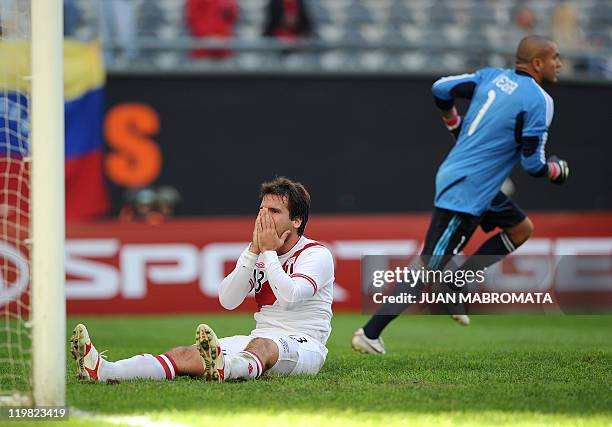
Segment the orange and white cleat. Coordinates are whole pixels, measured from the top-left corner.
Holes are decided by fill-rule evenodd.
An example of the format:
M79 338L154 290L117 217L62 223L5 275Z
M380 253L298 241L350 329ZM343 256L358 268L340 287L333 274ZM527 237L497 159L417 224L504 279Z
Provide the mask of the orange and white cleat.
M201 324L197 327L196 334L196 342L195 344L200 354L205 372L205 380L212 382L224 382L224 370L225 362L221 347L217 336L211 327L205 324Z

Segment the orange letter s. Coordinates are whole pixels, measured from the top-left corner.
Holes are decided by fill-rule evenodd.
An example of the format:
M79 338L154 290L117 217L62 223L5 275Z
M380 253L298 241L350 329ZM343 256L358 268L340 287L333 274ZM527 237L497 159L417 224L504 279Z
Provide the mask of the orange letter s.
M114 107L107 113L104 125L104 132L108 145L116 150L108 154L105 161L106 173L113 182L121 186L134 187L140 187L148 185L157 178L161 169L162 156L159 146L149 137L156 134L160 128L160 122L157 112L148 105L136 103L123 103Z

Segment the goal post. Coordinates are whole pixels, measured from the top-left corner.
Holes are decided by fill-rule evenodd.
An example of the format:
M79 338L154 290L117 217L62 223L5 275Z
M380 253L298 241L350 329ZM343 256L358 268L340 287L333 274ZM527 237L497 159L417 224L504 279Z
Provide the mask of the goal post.
M31 0L32 37L31 60L32 71L31 86L32 102L31 137L32 165L31 169L32 291L32 374L33 396L35 405L63 405L65 401L66 361L66 320L64 254L65 224L64 163L63 40L63 0Z
M0 405L35 405L40 406L61 405L65 404L66 343L64 252L65 227L64 210L64 147L63 0L0 0Z

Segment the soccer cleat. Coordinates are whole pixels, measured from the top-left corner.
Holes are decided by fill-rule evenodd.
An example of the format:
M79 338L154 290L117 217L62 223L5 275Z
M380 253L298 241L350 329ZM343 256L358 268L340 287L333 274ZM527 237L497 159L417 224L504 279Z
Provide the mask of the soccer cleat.
M356 351L364 353L375 354L385 354L386 352L384 342L381 337L374 339L370 339L366 337L363 328L359 328L352 336L352 348Z
M77 372L77 378L81 380L99 381L98 373L102 354L98 352L92 344L86 327L82 324L78 324L73 331L71 339L71 352L76 364Z
M196 345L200 354L205 372L205 380L212 382L222 382L224 379L224 368L225 364L224 357L219 341L215 333L211 327L205 324L201 324L197 327L196 336Z
M463 326L469 326L470 323L470 319L468 315L456 314L454 314L450 317L454 320L459 324Z

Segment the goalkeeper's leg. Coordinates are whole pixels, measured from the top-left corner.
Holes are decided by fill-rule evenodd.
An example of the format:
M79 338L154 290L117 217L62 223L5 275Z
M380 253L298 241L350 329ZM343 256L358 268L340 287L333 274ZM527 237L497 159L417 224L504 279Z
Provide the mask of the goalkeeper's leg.
M473 255L466 260L461 269L474 271L481 270L496 263L517 249L530 238L533 230L533 225L531 221L527 216L514 201L503 193L499 192L494 199L492 203L491 210L486 212L482 219L480 226L486 233L498 228L503 230L496 234L483 243Z

